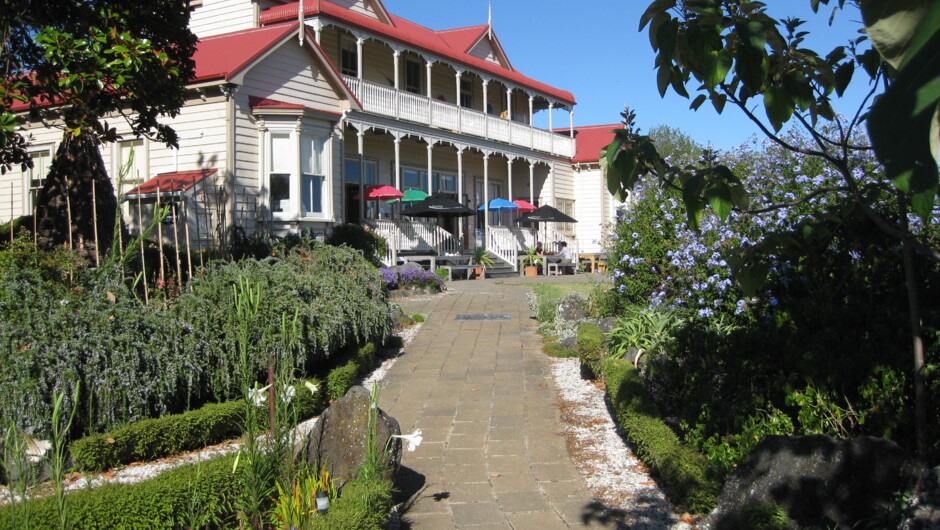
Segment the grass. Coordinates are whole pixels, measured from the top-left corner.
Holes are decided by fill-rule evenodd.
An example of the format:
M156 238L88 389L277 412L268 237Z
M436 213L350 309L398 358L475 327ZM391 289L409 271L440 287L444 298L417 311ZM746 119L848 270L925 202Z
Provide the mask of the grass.
M557 342L548 342L543 347L544 353L549 356L559 358L575 358L579 356L579 354L577 350L566 348Z

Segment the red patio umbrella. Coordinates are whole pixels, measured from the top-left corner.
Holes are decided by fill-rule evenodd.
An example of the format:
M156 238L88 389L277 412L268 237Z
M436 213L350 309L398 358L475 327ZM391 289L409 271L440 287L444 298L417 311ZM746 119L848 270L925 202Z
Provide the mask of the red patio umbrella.
M519 199L521 200L517 200L511 201L520 208L516 211L524 213L529 212L536 210L536 207L527 201Z
M364 200L369 201L389 200L402 198L406 195L392 186L384 185L369 185L364 188L365 194ZM360 199L360 194L357 193L353 198L357 200Z

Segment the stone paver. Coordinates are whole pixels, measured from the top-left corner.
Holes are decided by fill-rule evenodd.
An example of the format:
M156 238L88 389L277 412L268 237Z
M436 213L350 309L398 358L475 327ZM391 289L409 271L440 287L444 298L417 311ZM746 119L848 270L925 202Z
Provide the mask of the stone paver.
M568 454L548 361L536 332L537 325L525 299L526 287L515 285L516 279L450 282L446 294L395 300L408 312L428 315L427 322L388 373L380 397L382 407L400 421L403 433L421 429L425 440L415 452L405 454L401 463L409 479L398 488L412 496L403 517L407 527L418 529L469 528L551 529L558 528L601 528L597 520L585 522L583 516L593 499ZM458 313L509 313L510 321L456 321Z

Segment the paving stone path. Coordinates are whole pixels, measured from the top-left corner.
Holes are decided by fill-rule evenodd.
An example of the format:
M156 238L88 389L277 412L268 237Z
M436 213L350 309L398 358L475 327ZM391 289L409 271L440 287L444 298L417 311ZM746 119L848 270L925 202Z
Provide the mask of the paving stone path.
M569 457L547 356L542 353L536 324L525 300L526 287L488 280L451 282L448 294L403 299L399 302L407 312L428 314L428 320L385 377L380 398L382 408L398 419L405 434L421 428L425 440L414 453L405 453L398 487L413 498L403 517L406 527L419 529L476 528L550 529L561 528L611 528L614 524L591 516L592 496ZM508 314L509 321L459 321L457 314Z

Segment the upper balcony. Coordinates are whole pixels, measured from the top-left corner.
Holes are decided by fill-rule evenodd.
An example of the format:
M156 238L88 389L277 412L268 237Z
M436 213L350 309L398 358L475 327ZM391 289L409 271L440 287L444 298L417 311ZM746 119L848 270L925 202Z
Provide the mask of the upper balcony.
M413 93L346 75L344 79L366 111L389 117L448 130L481 138L540 151L568 158L574 157L575 147L573 139L522 123Z

